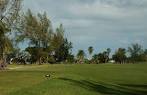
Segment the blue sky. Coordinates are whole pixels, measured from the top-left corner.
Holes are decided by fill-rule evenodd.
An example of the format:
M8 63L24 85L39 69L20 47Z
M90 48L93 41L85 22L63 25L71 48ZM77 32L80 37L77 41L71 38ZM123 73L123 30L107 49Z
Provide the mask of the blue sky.
M127 47L132 43L137 43L142 44L146 49L147 47L147 0L24 0L23 7L24 5L24 9L30 8L32 11L41 13L45 11L46 11L53 24L54 28L58 26L61 22L63 24L66 32L66 36L73 44L73 52L75 53L80 49L82 49L86 51L89 46L93 46L95 50L96 54L97 53L108 48L112 48L113 52L116 48L122 47L126 48Z

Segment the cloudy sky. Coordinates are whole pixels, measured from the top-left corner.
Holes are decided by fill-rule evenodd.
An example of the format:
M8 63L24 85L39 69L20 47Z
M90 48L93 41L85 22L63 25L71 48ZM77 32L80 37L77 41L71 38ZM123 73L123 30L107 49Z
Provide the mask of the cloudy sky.
M95 52L99 52L109 47L110 48L115 49L120 47L124 47L125 48L132 43L138 43L142 44L146 49L147 47L147 0L24 0L24 4L23 5L25 9L29 8L33 10L31 11L38 12L42 12L46 11L48 15L51 20L54 27L56 27L61 23L63 24L66 32L66 36L73 44L74 49L73 50L75 54L79 49L82 49L86 51L89 46L93 46L95 48Z

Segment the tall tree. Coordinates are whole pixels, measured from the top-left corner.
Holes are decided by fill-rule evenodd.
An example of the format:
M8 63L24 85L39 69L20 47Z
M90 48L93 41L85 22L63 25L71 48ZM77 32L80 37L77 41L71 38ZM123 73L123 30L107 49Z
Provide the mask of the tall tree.
M55 51L55 57L58 62L69 60L67 59L72 57L71 54L72 44L70 41L69 43L67 39L66 39L65 38L63 43L59 48L59 49Z
M137 43L136 44L132 44L129 48L128 46L128 51L130 55L131 60L132 62L141 61L140 58L143 53L143 51L142 46Z
M21 22L22 29L18 32L16 40L18 43L21 42L28 40L29 40L29 46L31 47L26 50L31 54L33 54L32 57L32 58L34 61L38 61L39 63L40 65L41 63L42 58L43 58L47 57L48 53L49 49L50 51L49 47L51 44L51 40L53 36L53 32L51 22L49 18L48 18L46 13L45 12L42 14L38 13L38 15L34 15L31 11L29 8L25 15L22 18L22 24ZM36 58L33 57L36 55Z
M127 57L126 56L126 49L123 48L119 48L112 57L113 59L114 60L119 63L121 63L119 64L125 63Z
M94 50L92 46L91 45L88 49L88 51L91 58L93 56L91 56Z
M94 54L92 57L92 63L94 63L98 64L99 62L99 58L98 60L99 56L98 54Z
M98 62L101 63L107 63L105 62L106 60L106 52L102 52L104 53L99 53L98 56Z
M10 51L12 48L12 42L8 34L14 29L16 29L16 25L18 17L19 17L19 13L21 8L21 1L23 0L0 0L0 48L1 58L3 58L3 60L7 58L6 57L5 54L9 52L10 52Z
M57 61L60 61L65 60L68 55L69 51L71 48L71 43L68 42L67 39L64 38L64 29L62 24L60 24L59 28L58 26L55 32L53 31L52 27L51 22L47 16L46 13L42 14L35 15L31 12L30 8L26 13L23 20L22 25L23 26L22 30L19 34L17 40L19 42L23 41L27 39L31 42L29 43L31 48L29 48L29 51L31 51L31 54L39 53L35 55L39 55L37 59L41 59L42 56L43 58L43 54L46 55L51 56L49 57L54 56ZM39 49L38 50L38 51L35 50ZM53 58L54 57L50 58L53 59ZM35 59L34 57L33 59ZM34 52L35 51L37 52ZM62 54L64 55L61 55Z
M77 54L78 61L79 63L83 63L84 61L85 54L84 50L79 50Z
M16 24L17 21L15 20L18 19L20 10L21 8L21 4L22 0L0 0L0 19L2 23L6 25L6 27L11 28L13 28L14 25L15 27L14 22Z
M88 49L90 56L92 54L94 49L93 48L91 45Z
M62 24L59 24L61 25L57 28L55 34L54 32L51 40L51 47L54 49L52 50L56 50L55 51L59 49L60 47L64 42L64 29Z
M50 38L51 40L52 31L52 27L51 22L48 18L46 14L47 13L42 14L38 14L38 16L34 15L31 11L30 8L26 13L24 17L21 19L23 19L22 24L22 30L18 33L16 41L19 42L21 42L27 39L30 41L30 45L32 46L39 47L47 47L49 44Z
M107 63L109 61L109 57L111 50L109 47L107 50L103 51L103 52L96 55L98 61L96 62L101 63Z
M110 55L111 49L109 48L107 48L107 53L109 57Z

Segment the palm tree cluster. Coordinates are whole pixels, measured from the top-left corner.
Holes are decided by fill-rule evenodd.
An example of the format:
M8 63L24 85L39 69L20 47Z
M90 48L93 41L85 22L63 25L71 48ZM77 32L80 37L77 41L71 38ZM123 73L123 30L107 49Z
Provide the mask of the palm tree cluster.
M119 48L114 52L115 53L111 55L113 56L110 56L111 50L112 49L108 48L104 51L100 53L96 54L95 54L92 56L93 51L94 51L93 47L91 46L88 48L89 56L91 56L93 57L90 59L88 58L86 59L84 50L79 50L77 54L77 57L78 63L87 63L87 59L88 61L88 63L93 63L97 64L102 63L106 63L113 62L122 64L127 63L132 63L143 62L147 61L147 49L143 49L143 47L137 43L134 43L136 44L132 44L129 48L128 46L128 49L123 48Z

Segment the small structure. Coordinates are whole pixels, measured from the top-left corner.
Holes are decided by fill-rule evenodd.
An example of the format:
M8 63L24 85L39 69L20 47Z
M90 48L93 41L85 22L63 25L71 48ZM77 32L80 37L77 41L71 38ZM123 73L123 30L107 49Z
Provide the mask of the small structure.
M109 63L115 63L115 60L110 60Z

